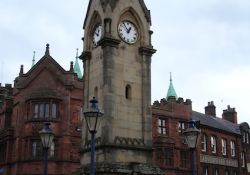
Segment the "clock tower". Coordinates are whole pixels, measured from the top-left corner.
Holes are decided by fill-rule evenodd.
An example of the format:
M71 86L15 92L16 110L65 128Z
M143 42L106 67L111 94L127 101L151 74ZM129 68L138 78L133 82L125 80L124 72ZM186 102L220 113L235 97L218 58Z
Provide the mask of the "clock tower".
M142 174L161 174L160 170L152 166L152 144L151 121L151 58L155 51L151 43L151 36L152 32L150 29L151 21L150 12L147 8L143 0L90 0L84 24L84 48L81 57L84 64L84 109L88 109L90 100L94 95L99 103L99 108L104 112L104 116L96 135L96 152L95 156L96 174L131 174L135 173ZM89 162L89 144L90 137L85 124L82 131L84 148L83 152L82 163L85 167Z

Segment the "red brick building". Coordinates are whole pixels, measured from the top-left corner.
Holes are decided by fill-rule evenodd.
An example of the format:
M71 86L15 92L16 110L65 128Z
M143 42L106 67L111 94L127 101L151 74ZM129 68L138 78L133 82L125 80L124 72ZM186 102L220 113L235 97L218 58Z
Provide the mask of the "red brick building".
M196 148L196 171L198 175L246 175L250 174L247 168L250 162L249 152L250 148L249 142L249 126L247 123L237 124L237 113L234 108L228 107L225 111L224 109L222 118L216 117L216 108L213 102L209 102L205 109L205 114L200 113L192 110L192 104L190 99L185 101L181 98L178 98L174 90L171 79L167 99L163 99L154 103L152 107L152 127L154 151L154 162L159 166L164 169L167 175L184 175L191 173L191 161L190 152L182 133L188 126L188 121L191 119L196 121L200 121L201 136Z
M79 158L80 142L81 138L80 133L75 130L80 122L80 114L82 103L82 94L83 84L82 79L78 78L77 73L74 73L73 63L71 63L69 71L65 71L50 55L49 50L49 45L47 45L45 55L25 74L23 70L23 66L21 66L19 75L15 80L13 89L9 84L0 88L0 174L9 175L34 175L43 173L43 151L38 132L42 129L44 122L50 122L53 130L55 134L55 138L49 151L48 168L49 174L58 175L69 174L76 170L80 164Z

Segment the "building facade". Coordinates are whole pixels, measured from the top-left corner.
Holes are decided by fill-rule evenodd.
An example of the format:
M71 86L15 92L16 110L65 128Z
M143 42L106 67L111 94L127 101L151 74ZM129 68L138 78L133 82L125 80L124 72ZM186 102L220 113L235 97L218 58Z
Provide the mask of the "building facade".
M247 123L237 124L237 113L235 109L228 106L227 110L223 110L222 118L216 117L216 108L213 102L209 102L205 109L205 113L200 113L192 110L192 103L190 99L185 101L181 98L177 98L171 79L167 98L160 101L155 101L152 107L152 127L154 151L154 162L163 169L164 169L167 175L182 175L191 173L191 159L190 155L191 153L182 134L188 127L188 121L192 120L199 121L199 125L197 126L201 131L199 142L197 143L195 163L197 175L246 175L250 174L249 167L250 160L249 157L249 126Z
M0 162L1 174L8 175L12 174L19 175L34 175L43 173L43 150L39 135L39 131L42 129L45 122L49 122L55 136L54 140L48 152L48 170L49 174L57 175L70 174L75 171L80 164L80 159L79 155L81 139L81 135L76 130L80 122L80 113L82 106L82 98L83 80L79 79L73 68L73 63L71 63L69 71L65 71L50 55L49 50L49 45L47 45L45 55L25 74L22 65L19 75L15 80L13 89L9 84L1 88L0 91L0 154Z

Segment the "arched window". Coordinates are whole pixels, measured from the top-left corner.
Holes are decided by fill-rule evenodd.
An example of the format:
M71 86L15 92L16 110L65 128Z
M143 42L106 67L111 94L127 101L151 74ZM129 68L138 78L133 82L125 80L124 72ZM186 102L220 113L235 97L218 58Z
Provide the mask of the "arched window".
M98 87L95 87L94 90L94 96L97 100L98 98Z
M131 99L132 91L131 93L132 89L130 85L127 85L125 89L125 98L127 99Z

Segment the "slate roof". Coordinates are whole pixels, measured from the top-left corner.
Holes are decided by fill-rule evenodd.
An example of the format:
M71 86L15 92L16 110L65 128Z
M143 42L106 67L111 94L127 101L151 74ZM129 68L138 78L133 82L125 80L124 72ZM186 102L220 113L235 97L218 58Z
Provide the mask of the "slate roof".
M241 135L239 125L228 121L221 118L215 117L208 115L204 114L194 111L193 110L191 116L192 120L200 121L200 124L203 125L208 126L214 128L215 128L228 132Z

